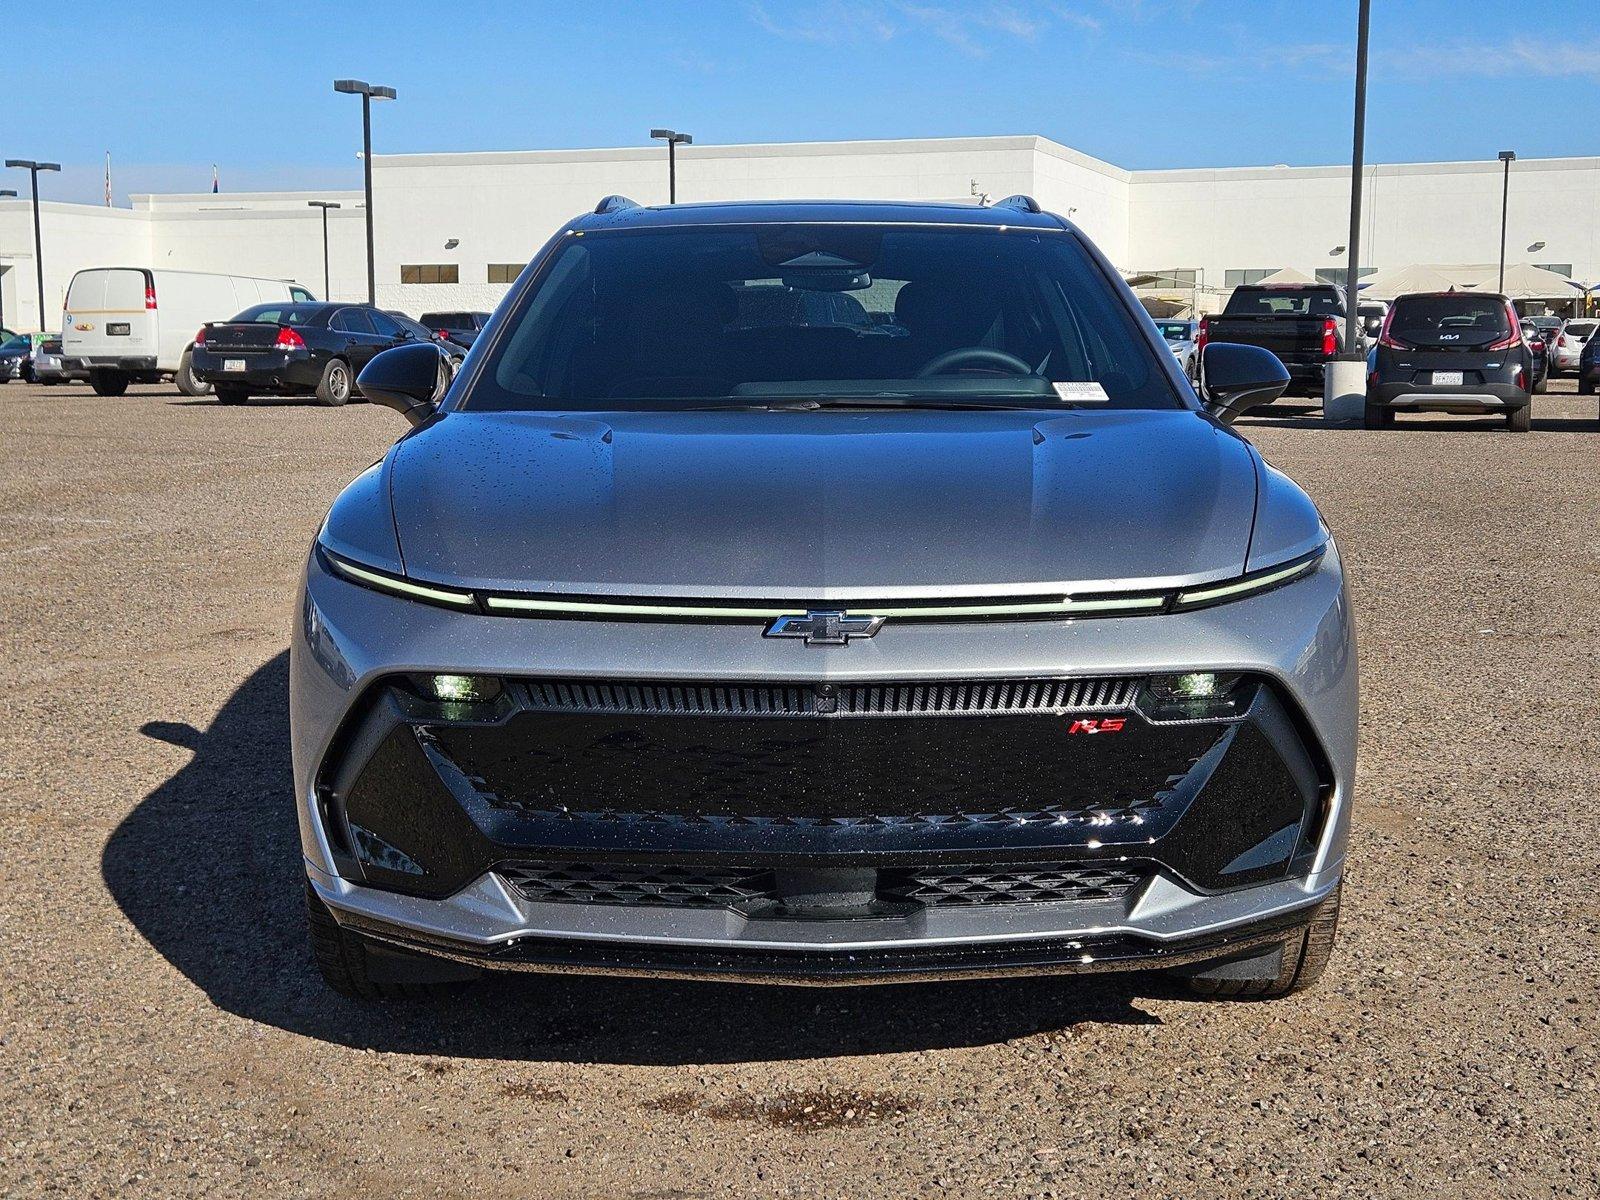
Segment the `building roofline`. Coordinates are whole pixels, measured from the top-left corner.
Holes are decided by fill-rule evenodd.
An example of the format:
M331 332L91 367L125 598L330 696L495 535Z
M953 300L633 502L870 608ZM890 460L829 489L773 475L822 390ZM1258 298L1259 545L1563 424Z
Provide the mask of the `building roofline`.
M1223 178L1243 181L1291 177L1310 178L1338 177L1348 179L1350 172L1349 164L1306 165L1296 166L1279 164L1223 167L1186 167L1137 170L1131 172L1131 182L1158 181L1194 181ZM1364 177L1439 174L1463 174L1490 173L1499 176L1504 166L1497 158L1484 160L1452 160L1387 163L1366 163L1363 172ZM1516 170L1600 170L1600 156L1570 156L1546 158L1518 157Z
M915 154L964 151L1039 151L1115 177L1126 178L1126 170L1036 134L903 139L862 139L823 141L695 144L679 148L678 154L685 159L772 157L817 157L846 153ZM373 155L373 166L414 167L529 164L584 161L657 161L663 153L659 146L637 146L491 151L460 151L382 154Z

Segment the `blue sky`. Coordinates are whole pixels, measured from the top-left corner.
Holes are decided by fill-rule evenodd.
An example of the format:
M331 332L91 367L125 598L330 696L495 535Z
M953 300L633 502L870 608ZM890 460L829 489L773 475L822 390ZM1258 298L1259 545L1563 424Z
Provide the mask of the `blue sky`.
M655 123L690 130L702 143L1038 133L1127 167L1347 162L1356 0L760 0L483 4L460 0L270 4L144 0L77 6L0 1L0 21L29 31L8 53L0 83L0 155L60 160L70 168L45 191L62 199L99 199L103 151L113 151L117 203L131 191L205 190L215 161L225 189L359 186L357 102L330 90L334 76L355 76L398 87L399 102L377 106L374 137L379 153L641 144ZM1476 0L1377 0L1374 19L1368 155L1376 161L1489 158L1506 145L1525 156L1600 155L1600 32L1592 0L1537 4Z

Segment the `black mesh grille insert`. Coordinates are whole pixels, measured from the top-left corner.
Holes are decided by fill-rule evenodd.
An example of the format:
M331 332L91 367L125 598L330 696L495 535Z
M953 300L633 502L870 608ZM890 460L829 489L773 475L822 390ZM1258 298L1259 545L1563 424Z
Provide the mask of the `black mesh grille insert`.
M758 685L539 680L526 681L530 707L538 711L622 714L787 716L858 715L862 716L1053 713L1112 711L1131 707L1140 682L1138 678L1095 678L932 683L854 684L819 686L796 684Z
M496 872L524 898L530 901L745 909L776 901L771 871L747 867L629 866L625 865L572 862L502 864Z
M747 914L781 911L783 901L774 872L757 866L636 865L588 862L522 862L501 865L495 870L517 894L530 901L543 902L727 909ZM1144 881L1149 874L1136 868L1087 864L989 865L885 869L878 872L878 899L920 908L1055 902L1118 898Z
M892 879L879 890L885 898L909 901L925 907L956 907L1000 903L1041 903L1081 899L1102 899L1119 897L1144 880L1145 874L1132 870L1091 865L1029 865L1012 867L977 867L911 870L906 872L885 872Z

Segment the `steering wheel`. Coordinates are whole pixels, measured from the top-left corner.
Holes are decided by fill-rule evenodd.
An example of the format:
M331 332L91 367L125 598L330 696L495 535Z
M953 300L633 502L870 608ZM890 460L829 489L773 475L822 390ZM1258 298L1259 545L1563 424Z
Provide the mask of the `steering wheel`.
M948 373L953 370L976 365L998 366L1020 375L1030 375L1034 373L1033 368L1020 358L1000 350L981 347L969 347L955 349L939 355L922 366L915 377L922 378Z

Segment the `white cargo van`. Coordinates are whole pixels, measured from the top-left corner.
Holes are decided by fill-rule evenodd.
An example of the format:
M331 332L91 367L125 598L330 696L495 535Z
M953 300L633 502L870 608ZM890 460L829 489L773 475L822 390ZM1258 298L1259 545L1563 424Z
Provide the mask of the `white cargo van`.
M203 395L212 389L192 376L188 355L198 328L210 321L225 321L246 308L262 302L311 300L311 293L299 285L280 280L162 269L112 267L79 270L69 285L63 315L63 356L69 368L86 370L97 395L121 395L131 381L153 382L172 377L186 395Z

